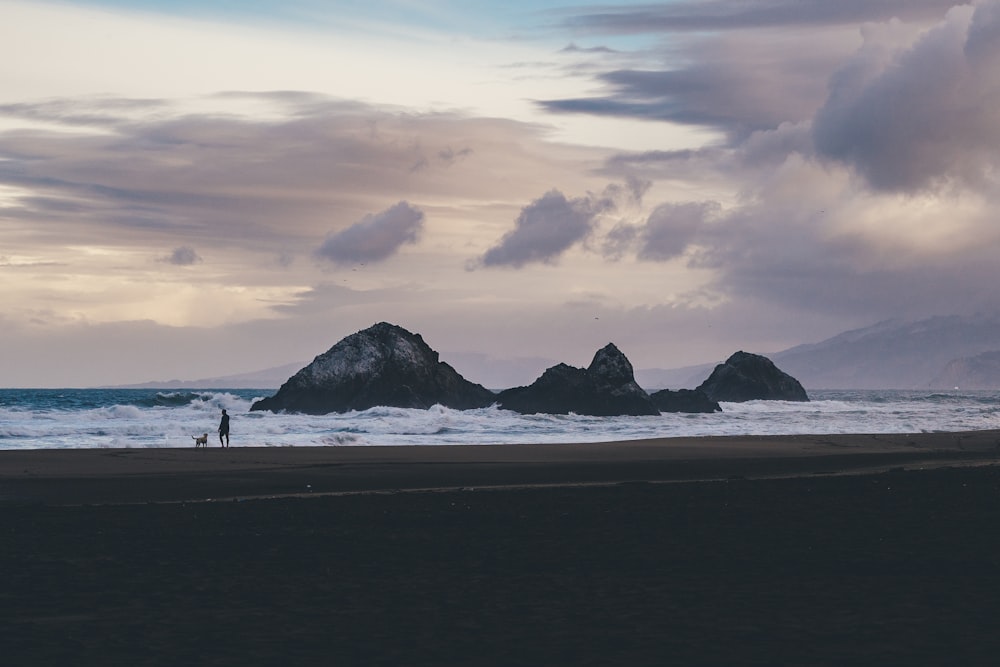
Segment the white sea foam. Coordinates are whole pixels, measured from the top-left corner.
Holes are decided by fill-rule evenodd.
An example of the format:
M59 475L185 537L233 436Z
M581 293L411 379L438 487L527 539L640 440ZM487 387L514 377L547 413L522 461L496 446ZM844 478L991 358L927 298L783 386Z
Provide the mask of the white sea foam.
M250 405L262 394L244 391L176 392L90 390L42 391L0 390L0 448L190 447L192 435L208 434L214 446L221 408L231 413L232 446L354 446L543 443L587 442L704 435L827 433L869 433L978 430L1000 427L1000 392L812 392L812 402L753 401L745 403L722 403L722 414L671 414L637 417L595 417L579 415L523 415L494 408L460 411L438 406L425 410L379 407L364 411L319 416L249 412Z

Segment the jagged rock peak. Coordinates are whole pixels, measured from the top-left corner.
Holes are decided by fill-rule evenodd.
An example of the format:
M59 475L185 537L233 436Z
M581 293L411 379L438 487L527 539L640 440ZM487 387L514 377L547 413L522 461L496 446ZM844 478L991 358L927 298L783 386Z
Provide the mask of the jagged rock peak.
M648 394L635 383L631 363L612 343L597 352L591 364L587 369L577 368L561 363L549 368L531 386L508 389L499 394L498 403L501 408L528 414L539 413L562 414L572 413L601 416L622 415L654 415L659 413Z
M597 351L590 365L587 370L597 379L612 385L618 385L630 383L634 383L634 375L633 366L627 358L612 342Z

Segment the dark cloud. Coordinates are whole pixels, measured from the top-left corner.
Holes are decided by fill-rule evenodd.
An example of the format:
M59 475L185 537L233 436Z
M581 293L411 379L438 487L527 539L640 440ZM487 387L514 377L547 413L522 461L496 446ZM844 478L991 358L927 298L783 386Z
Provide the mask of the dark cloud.
M735 137L744 137L756 130L776 128L782 122L807 118L822 98L823 84L801 63L788 63L771 70L769 63L761 62L756 68L745 62L705 62L675 70L618 70L600 74L596 79L611 91L607 96L541 101L539 105L551 112L571 113L665 121L682 124L715 127Z
M202 259L194 249L188 246L182 246L177 248L164 260L171 264L179 266L189 266L203 261Z
M637 255L641 259L655 261L665 261L682 255L701 230L706 221L719 214L722 206L715 202L698 202L700 203L662 204L654 209L638 237L641 244Z
M632 250L640 229L638 225L622 222L614 226L603 238L601 250L605 258L615 261L622 259L626 254Z
M608 259L617 260L633 251L639 259L649 261L666 261L682 256L702 233L705 224L721 214L722 206L715 202L690 202L686 203L664 203L656 207L642 224L622 222L614 226L603 239L602 252Z
M562 26L578 32L606 34L638 34L654 32L688 32L780 27L784 28L852 24L898 18L904 20L927 20L937 18L955 4L954 0L841 0L834 2L827 0L700 0L695 1L632 5L614 9L603 8L599 11L565 10L570 15L563 19Z
M877 190L913 191L948 182L978 183L998 165L997 152L1000 147L1000 115L997 111L1000 94L1000 3L954 8L943 22L920 37L916 42L895 48L886 43L885 32L870 30L865 46L831 80L829 99L817 115L812 129L819 154L851 165Z
M559 51L561 53L605 53L609 54L614 53L620 53L616 50L605 46L585 47L581 47L574 43L570 43Z
M734 151L726 156L737 168L757 173L764 168L774 169L779 167L792 155L812 156L814 152L811 131L811 126L809 122L783 123L775 129L755 132L744 141L734 147ZM708 151L703 151L701 157L710 159L714 156ZM724 153L715 151L714 158L718 159Z
M515 228L509 232L480 258L479 265L486 267L506 266L518 268L533 262L551 263L572 246L587 237L595 228L597 216L615 206L611 199L590 196L567 199L559 190L551 190L523 208L515 221Z
M611 203L617 208L636 206L641 206L644 197L653 184L651 180L640 178L634 175L626 175L623 183L612 183L606 186L602 193L602 198Z
M536 103L550 112L574 113L669 122L718 129L732 141L744 140L753 131L776 128L782 123L809 120L826 98L826 79L852 51L856 43L856 28L849 31L837 28L823 31L818 34L777 30L746 33L725 33L691 36L645 52L636 65L622 68L620 58L593 56L595 67L606 65L593 76L599 94L587 97L541 100Z
M416 243L423 229L425 216L422 211L406 202L402 201L378 214L370 214L351 226L328 236L316 252L316 256L338 264L383 261L397 252L403 245Z
M587 97L541 100L536 103L547 111L671 122L715 129L723 133L732 144L744 140L755 131L775 129L783 123L809 121L826 99L828 78L856 48L859 28L865 24L899 19L911 33L939 21L956 2L952 0L849 0L841 3L824 0L717 0L713 1L635 5L597 11L569 9L563 28L601 35L606 34L661 33L671 38L633 55L637 64L623 68L621 55L591 54L592 67L605 66L592 75L600 93Z

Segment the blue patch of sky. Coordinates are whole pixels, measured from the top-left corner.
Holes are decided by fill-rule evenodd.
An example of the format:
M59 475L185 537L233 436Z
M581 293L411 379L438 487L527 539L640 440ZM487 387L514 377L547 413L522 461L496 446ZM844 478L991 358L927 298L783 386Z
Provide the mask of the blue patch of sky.
M574 36L559 28L560 19L569 14L602 8L633 5L625 0L571 3L564 0L508 0L502 3L491 0L338 0L334 2L319 0L69 0L69 4L135 12L147 12L190 18L220 20L252 25L285 24L291 27L321 30L345 25L355 27L364 25L374 32L389 31L399 27L461 37L576 42L591 47L610 42L624 42L620 37Z
M529 20L532 14L566 4L543 0L515 0L502 3L468 0L339 0L335 3L316 0L71 0L71 4L86 5L134 11L146 11L180 16L220 18L238 21L257 22L264 20L278 20L292 23L333 22L339 20L402 23L446 31L500 23L510 28L510 21Z

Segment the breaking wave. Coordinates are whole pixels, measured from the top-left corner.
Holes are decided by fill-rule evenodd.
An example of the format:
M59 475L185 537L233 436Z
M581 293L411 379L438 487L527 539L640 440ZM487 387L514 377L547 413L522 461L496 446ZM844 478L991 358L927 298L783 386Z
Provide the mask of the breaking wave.
M249 412L251 404L268 393L262 390L31 390L1 389L0 394L0 449L39 448L149 447L189 447L192 435L215 434L222 408L232 415L232 446L342 446L555 443L607 441L706 435L757 435L811 433L871 433L974 430L998 428L1000 416L1000 392L811 391L812 402L753 401L745 403L722 403L722 414L668 414L639 417L595 417L580 415L522 415L494 407L462 411L435 406L427 410L379 407L368 410L322 416Z

